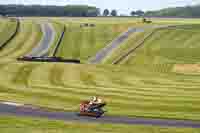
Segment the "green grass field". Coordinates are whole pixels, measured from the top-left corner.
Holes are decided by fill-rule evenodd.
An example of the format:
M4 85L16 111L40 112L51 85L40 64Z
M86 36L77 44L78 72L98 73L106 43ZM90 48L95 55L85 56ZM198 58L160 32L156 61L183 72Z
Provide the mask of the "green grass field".
M37 44L40 41L42 34L41 30L39 25L29 20L25 20L21 21L19 32L16 35L5 47L0 53L0 58L3 59L16 59L16 58L24 55L31 51Z
M148 34L151 34L153 29L148 29L143 32L134 33L122 44L116 49L113 50L111 54L106 57L103 61L103 64L112 64L117 60L124 54L122 53L126 53L131 49L132 49L136 47L140 44L141 40L146 37L150 35Z
M71 111L76 111L81 100L87 99L91 96L98 95L104 98L108 103L107 110L109 115L165 118L174 119L181 119L200 120L199 105L200 100L199 63L199 31L200 26L195 24L200 23L200 20L183 20L167 19L162 20L158 19L154 23L161 24L188 24L183 26L179 26L175 29L169 29L159 30L138 49L119 65L110 65L118 56L131 47L136 45L138 41L143 38L148 31L141 34L133 35L120 47L106 59L105 64L94 65L84 64L79 65L56 63L26 63L18 62L13 59L26 53L38 42L41 37L41 33L40 29L36 23L32 21L24 20L17 36L6 46L5 50L0 52L0 100L5 101L11 101L62 110ZM136 22L139 21L125 18L117 21L120 24L116 24L116 18L97 20L93 18L81 19L83 18L72 18L64 19L53 18L53 20L66 25L68 30L63 41L58 55L68 58L77 58L86 61L89 56L93 55L106 44L130 25L137 26L142 26ZM132 132L134 130L141 133L150 132L154 133L159 132L175 132L179 133L190 132L199 132L198 130L192 129L161 128L144 126L135 126L105 125L105 128L101 128L99 124L86 124L75 123L51 122L46 120L20 119L9 117L2 117L0 121L6 121L4 126L0 126L4 132L24 132L23 128L30 132L34 128L36 133L45 132L53 132L58 131L62 133L68 128L68 131L74 131L78 132L83 129L86 130L84 126L91 127L87 132L119 132L123 131ZM96 23L95 29L85 27L80 30L80 23ZM62 26L54 24L58 36L61 31ZM20 124L18 126L11 128L13 122ZM53 130L42 127L50 127L55 124ZM36 129L35 121L39 125ZM109 38L105 37L109 32ZM121 128L113 128L117 126Z
M200 92L199 89L198 76L191 76L174 74L170 74L151 71L148 71L142 68L137 68L121 67L98 65L100 66L80 65L74 65L38 63L30 63L26 64L20 63L8 63L6 66L4 62L1 68L0 74L6 76L0 77L1 87L1 95L0 100L16 101L20 103L30 104L52 108L76 111L80 101L94 95L99 95L105 98L109 105L107 108L108 114L112 115L133 116L139 116L169 118L200 120L199 109L199 96Z
M17 22L13 20L5 19L0 19L0 46L2 46L13 34L16 30L17 26Z
M122 21L117 22L112 19L110 20L112 21L105 20L103 21L99 19L100 21L93 19L73 19L67 20L56 20L66 25L67 29L67 30L65 34L64 39L62 42L57 55L62 57L75 59L79 59L84 62L87 62L88 59L96 54L98 50L99 50L104 47L108 44L121 33L126 31L129 27L134 26L140 26L144 24L137 23L137 21L133 19L132 21ZM95 24L95 26L93 27L84 27L86 26L81 27L84 23Z
M55 38L53 43L50 49L49 50L49 56L53 56L54 52L59 41L63 31L64 31L64 25L60 23L56 22L51 21L53 22L51 23L54 29L55 33Z
M143 47L142 48L137 50L135 54L134 52L135 57L134 58L130 58L125 64L131 65L140 64L146 65L167 64L192 64L199 63L199 47L200 49L199 41L199 37L200 31L199 33L200 26L198 25L189 25L187 26L179 26L176 28L172 28L168 29L160 30L152 37L144 43Z
M99 124L85 123L69 122L55 121L51 121L46 119L40 120L42 119L30 118L26 118L20 119L16 117L9 117L3 116L5 117L0 117L1 126L0 124L1 133L52 133L80 133L84 132L91 133L121 133L122 131L128 133L139 133L137 132L146 133L196 133L200 132L200 130L198 129L184 128L170 128L164 127L140 126L134 125L136 126L125 125Z

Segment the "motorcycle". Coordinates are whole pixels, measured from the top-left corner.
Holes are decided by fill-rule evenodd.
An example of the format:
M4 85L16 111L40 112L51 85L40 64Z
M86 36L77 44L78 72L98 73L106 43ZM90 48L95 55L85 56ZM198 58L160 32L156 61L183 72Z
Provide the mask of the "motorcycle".
M106 106L106 105L105 101L104 103L92 104L90 104L90 101L82 101L79 107L79 111L78 115L81 116L86 116L99 118L99 116L100 118L103 114L104 116L105 110L102 108Z

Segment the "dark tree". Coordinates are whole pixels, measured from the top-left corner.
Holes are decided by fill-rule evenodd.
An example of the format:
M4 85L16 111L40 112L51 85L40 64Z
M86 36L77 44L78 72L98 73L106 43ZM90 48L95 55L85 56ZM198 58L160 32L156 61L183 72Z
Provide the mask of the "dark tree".
M144 14L144 11L140 10L137 10L136 13L137 16L144 16L145 12Z
M112 10L111 12L111 16L117 16L117 10Z
M6 15L2 12L0 12L0 16L4 16Z
M99 14L99 9L98 9L95 7L94 7L79 5L74 6L76 5L69 5L64 7L66 8L64 9L66 14L70 16L80 16L84 17L93 16L98 16Z
M131 11L130 15L133 16L137 15L136 14L136 12L135 11Z
M103 13L103 16L108 16L110 13L108 9L105 9Z

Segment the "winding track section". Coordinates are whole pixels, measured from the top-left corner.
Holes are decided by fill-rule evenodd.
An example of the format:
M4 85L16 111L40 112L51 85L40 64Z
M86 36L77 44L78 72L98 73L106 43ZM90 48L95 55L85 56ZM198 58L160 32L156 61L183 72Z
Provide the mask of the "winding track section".
M94 64L100 63L108 54L110 54L111 51L116 48L129 37L132 33L139 32L143 32L143 29L137 28L129 28L128 31L127 31L123 33L109 44L101 50L93 57L90 60L89 58L89 63Z
M39 108L30 106L26 106L17 104L9 103L0 103L0 115L10 115L22 117L32 117L45 118L53 120L75 121L84 122L95 123L93 122L100 123L111 123L120 124L139 125L150 125L157 126L176 127L195 128L200 128L200 121L180 120L159 119L141 118L126 117L110 116L104 116L98 119L89 117L80 117L76 115L78 114L71 112L59 112L53 111L51 112L44 109Z
M47 55L48 53L48 51L51 46L51 43L52 45L55 37L55 32L52 25L49 23L45 23L45 22L41 24L40 23L43 35L42 39L41 40L37 46L29 53L25 56L34 57L43 57Z
M164 25L160 26L156 25L151 25L153 26L145 26L137 28L129 28L128 31L127 31L123 33L109 44L98 52L94 57L90 58L88 62L91 64L97 64L101 62L104 58L112 52L112 50L113 50L118 47L127 39L128 39L128 38L131 34L139 32L143 32L147 29L156 29L169 27L171 25Z
M196 128L200 128L200 121L182 120L163 119L143 118L126 117L112 116L104 116L98 119L89 117L78 117L76 113L72 112L46 111L49 109L42 109L37 107L29 106L22 105L13 103L7 103L3 102L5 103L0 103L0 115L8 115L22 117L32 117L45 118L53 120L75 121L83 122L100 123L112 123L119 124L140 125L149 125L160 126L175 127ZM43 38L40 43L39 46L35 47L32 52L27 55L31 56L45 56L45 55L49 48L52 43L52 41L54 38L54 31L51 25L49 24L42 24L43 34L44 34ZM128 38L129 35L135 32L143 32L145 28L141 29L134 29L132 28L128 30L128 31L124 33L115 40L108 46L99 52L96 56L96 57L90 60L90 63L97 63L99 62L108 54L115 48L121 44L124 40Z

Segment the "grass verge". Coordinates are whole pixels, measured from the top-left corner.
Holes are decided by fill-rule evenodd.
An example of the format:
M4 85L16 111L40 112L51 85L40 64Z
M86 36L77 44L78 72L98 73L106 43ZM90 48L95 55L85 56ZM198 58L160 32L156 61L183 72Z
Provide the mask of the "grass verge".
M0 116L0 118L1 126L0 124L1 133L44 133L48 132L49 133L80 133L84 132L91 133L119 133L123 132L130 133L139 133L137 132L144 133L162 133L160 132L169 133L196 133L200 132L200 130L198 129L184 128L174 128L162 127L150 126L132 125L134 126L128 125L124 125L116 124L118 125L110 124L98 124L71 122L55 121L51 121L46 119L26 118L21 118L4 116Z

